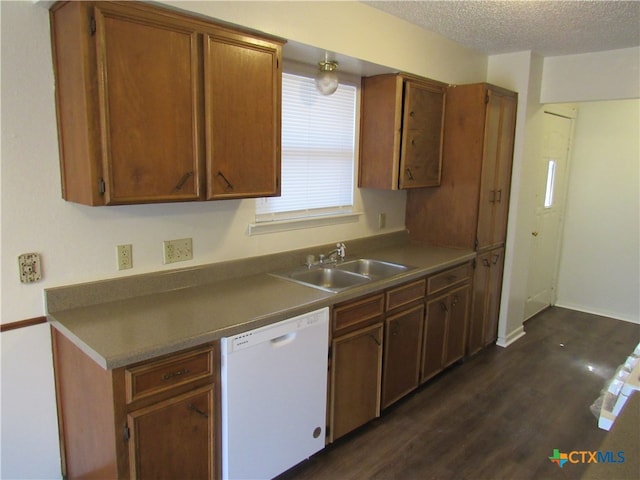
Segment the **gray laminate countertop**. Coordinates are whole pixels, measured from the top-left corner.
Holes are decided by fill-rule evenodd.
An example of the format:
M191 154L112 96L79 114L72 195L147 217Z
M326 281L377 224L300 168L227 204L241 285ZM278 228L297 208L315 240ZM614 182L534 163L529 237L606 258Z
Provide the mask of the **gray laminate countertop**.
M425 246L406 242L360 252L359 256L408 265L414 268L385 280L375 281L338 293L331 293L297 284L262 272L212 280L202 284L178 283L164 290L147 292L128 297L115 298L94 293L117 285L117 281L95 284L84 289L91 289L94 299L90 302L78 298L77 305L69 298L68 287L58 287L45 293L50 296L47 316L51 324L66 336L105 369L112 369L200 345L343 301L355 298L421 277L473 259L476 253L469 250ZM198 267L185 272L198 277ZM135 282L144 282L145 275L141 275Z

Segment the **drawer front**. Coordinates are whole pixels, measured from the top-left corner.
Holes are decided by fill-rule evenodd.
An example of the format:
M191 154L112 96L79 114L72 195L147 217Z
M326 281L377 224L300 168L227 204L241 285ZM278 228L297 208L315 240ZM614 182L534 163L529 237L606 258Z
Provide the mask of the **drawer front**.
M369 297L336 306L333 310L333 334L336 336L369 324L381 319L384 309L384 295L381 293Z
M456 267L455 267L434 275L428 278L427 291L427 295L431 295L442 291L452 286L460 284L470 280L472 272L471 264L467 263Z
M126 398L128 403L183 385L208 377L213 375L214 362L213 353L213 347L180 354L157 361L153 361L134 367L125 369Z
M425 278L417 281L413 282L391 289L386 291L386 307L388 311L410 303L417 300L424 298L426 282Z

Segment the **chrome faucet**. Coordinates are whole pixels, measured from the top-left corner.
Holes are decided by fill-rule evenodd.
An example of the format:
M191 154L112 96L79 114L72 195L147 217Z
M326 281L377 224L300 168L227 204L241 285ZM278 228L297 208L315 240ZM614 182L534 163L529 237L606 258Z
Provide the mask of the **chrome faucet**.
M341 242L336 244L337 248L325 255L320 255L320 263L327 263L326 256L329 259L328 262L335 262L339 259L340 261L344 261L346 254L346 245Z
M322 265L331 263L335 263L339 261L344 261L346 254L346 245L341 242L336 244L336 248L333 250L326 254L319 254L317 263L314 255L307 255L305 265L309 268L318 265Z

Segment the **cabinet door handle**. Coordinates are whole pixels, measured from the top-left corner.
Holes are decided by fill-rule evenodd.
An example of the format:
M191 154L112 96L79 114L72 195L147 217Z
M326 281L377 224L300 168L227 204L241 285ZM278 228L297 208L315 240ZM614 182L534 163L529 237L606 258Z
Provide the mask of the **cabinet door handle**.
M209 416L205 411L198 409L195 405L191 404L189 404L188 407L188 409L196 413L205 418L208 418Z
M224 175L221 171L218 171L217 175L223 179L227 186L228 191L229 190L233 190L234 188L232 184L229 181Z
M381 346L381 344L379 340L372 334L367 335L379 346Z
M483 257L482 262L485 267L490 267L490 263L488 259L484 258Z
M181 190L184 185L190 177L194 175L194 173L195 172L191 171L186 173L185 174L180 180L175 187L175 190Z
M494 190L490 190L491 194L490 203L495 203L496 201L496 191Z
M457 304L459 300L458 296L456 295L452 298L451 303L451 307L454 308Z
M501 203L502 189L498 189L496 193L497 193L497 199L495 200L497 203Z
M439 302L441 307L444 312L447 312L448 310L448 309L447 305L443 302Z
M399 326L397 322L395 322L392 324L391 331L391 335L393 336L397 336L399 330Z
M406 168L406 172L409 179L410 180L414 180L414 178L410 169L408 168Z
M496 265L500 257L500 255L499 254L495 254L493 257L493 265Z
M172 378L183 375L189 373L189 369L184 368L178 371L165 374L162 377L162 381L166 381Z
M409 114L409 116L413 118L414 116L415 118L415 112L413 111L412 110Z

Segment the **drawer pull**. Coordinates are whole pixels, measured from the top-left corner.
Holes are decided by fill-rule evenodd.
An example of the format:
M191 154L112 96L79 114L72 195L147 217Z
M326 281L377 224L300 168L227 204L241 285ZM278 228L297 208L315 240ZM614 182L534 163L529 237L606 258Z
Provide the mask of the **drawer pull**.
M205 411L198 409L195 405L191 404L188 405L189 410L190 410L196 413L205 418L208 418L209 416Z
M374 336L375 335L369 334L369 337L379 346L381 346L381 342Z
M189 373L189 369L184 368L184 369L174 372L165 374L162 376L162 380L165 381L169 380L172 378L183 375Z

